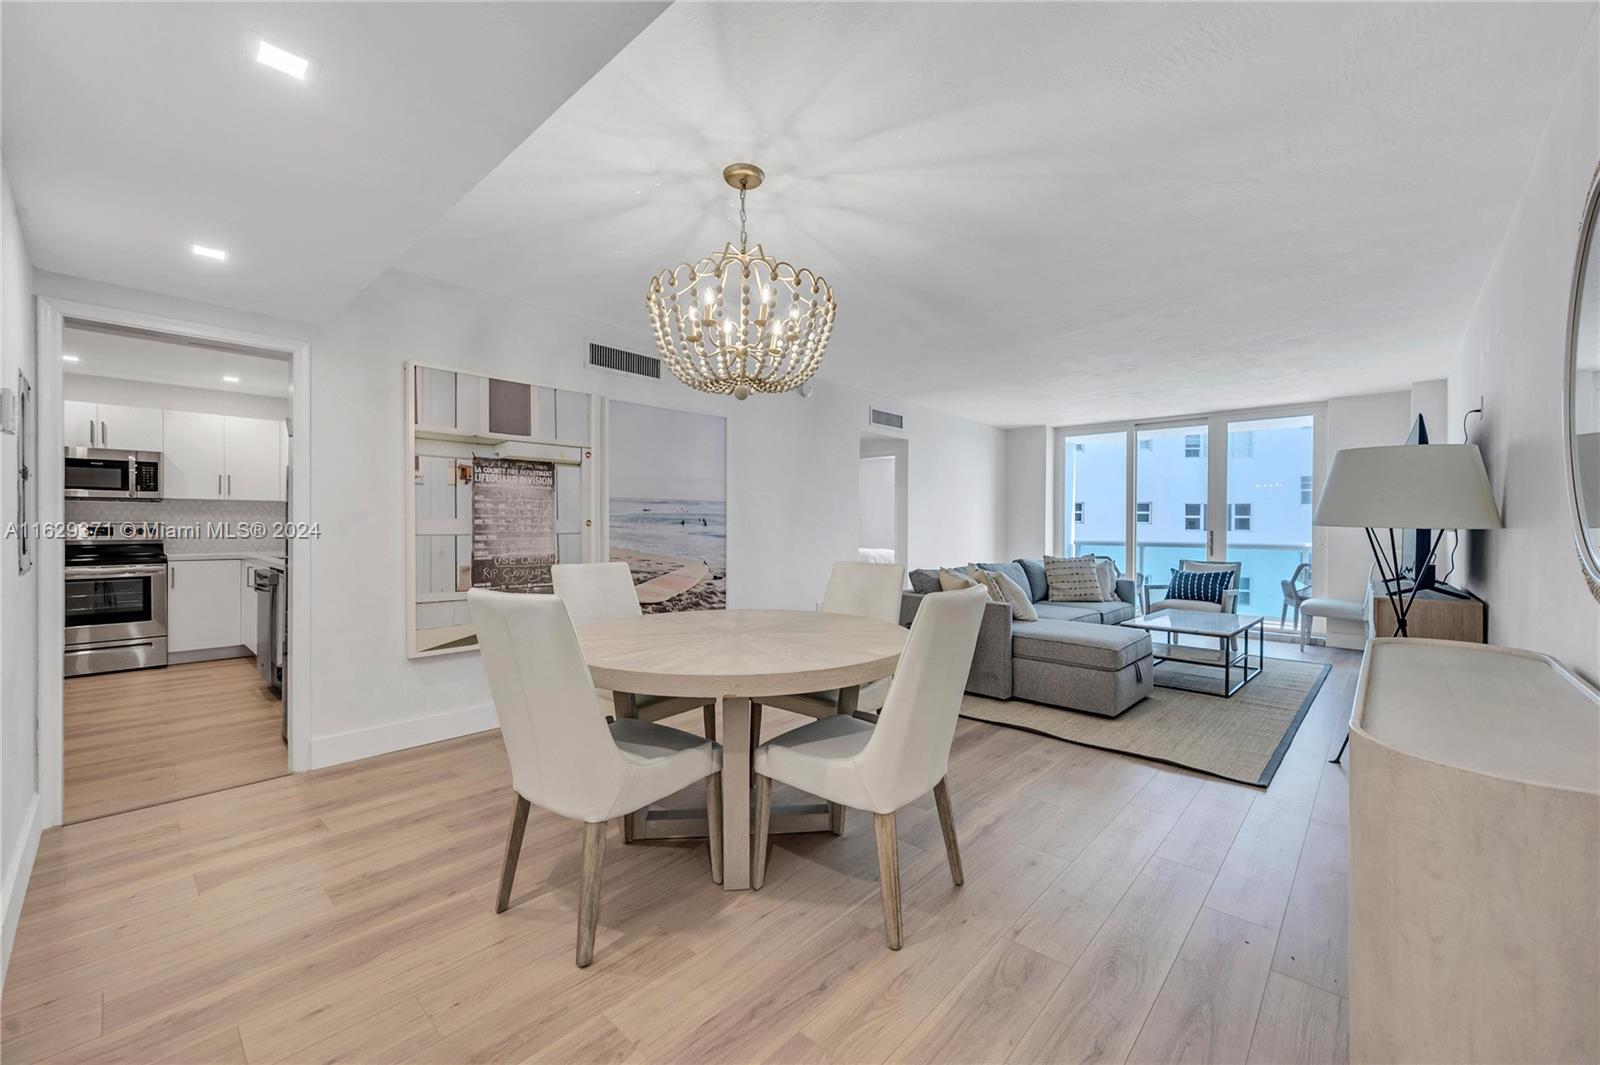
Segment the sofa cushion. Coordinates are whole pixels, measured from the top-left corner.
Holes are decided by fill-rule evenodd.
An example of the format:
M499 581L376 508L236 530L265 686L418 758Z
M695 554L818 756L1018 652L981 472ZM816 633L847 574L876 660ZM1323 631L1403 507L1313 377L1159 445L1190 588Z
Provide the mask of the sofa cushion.
M1224 594L1231 586L1234 574L1231 570L1195 571L1171 569L1167 589L1168 595L1175 599L1198 601L1208 601L1219 605L1223 602Z
M1185 610L1215 613L1222 612L1219 604L1212 602L1174 599L1163 599L1147 606L1147 613L1155 613L1168 610Z
M992 573L1004 573L1015 583L1023 589L1031 591L1030 581L1022 567L1015 562L991 562L989 563L976 563L977 567Z
M1028 588L1035 603L1046 601L1048 597L1048 580L1042 559L1016 559L1015 563L1022 568L1027 578L1027 584L1023 586Z
M994 574L975 564L971 564L964 570L960 572L973 582L983 586L987 592L991 602L1004 603L1008 601L995 579Z
M955 591L975 586L979 582L960 571L942 568L938 572L938 580L941 591Z
M1025 587L1019 585L1005 572L993 572L991 576L1012 608L1013 620L1019 622L1032 622L1037 620L1038 615L1030 593Z
M1072 621L1082 621L1099 624L1100 614L1095 608L1096 604L1088 603L1059 603L1047 601L1043 601L1033 604L1039 620Z
M913 591L919 594L930 594L940 591L938 575L937 570L927 569L913 569L908 576Z
M1016 658L1050 662L1108 671L1121 669L1152 654L1152 645L1149 633L1116 625L1087 624L1078 622L1041 619L1038 623L1013 633L1013 653Z

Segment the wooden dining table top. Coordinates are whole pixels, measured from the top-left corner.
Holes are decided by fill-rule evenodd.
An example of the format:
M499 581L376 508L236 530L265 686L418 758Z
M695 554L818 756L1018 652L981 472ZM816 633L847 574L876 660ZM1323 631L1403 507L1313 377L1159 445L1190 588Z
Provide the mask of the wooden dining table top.
M662 613L606 620L578 626L577 633L595 685L617 691L664 696L722 696L752 698L829 690L865 684L893 674L905 644L908 630L889 622L856 616L812 611L734 609Z

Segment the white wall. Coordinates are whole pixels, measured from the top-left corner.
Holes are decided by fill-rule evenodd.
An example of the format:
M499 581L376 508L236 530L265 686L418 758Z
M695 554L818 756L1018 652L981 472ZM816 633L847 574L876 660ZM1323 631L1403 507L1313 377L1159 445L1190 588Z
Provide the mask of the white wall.
M492 725L482 666L476 653L410 662L403 655L402 364L412 360L606 395L614 399L723 414L729 421L729 606L814 608L833 561L857 556L859 446L869 404L889 400L818 380L811 399L792 394L738 401L695 393L672 380L652 382L589 369L585 363L590 340L646 353L654 349L647 332L616 328L391 270L336 316L313 342L313 514L324 534L313 546L313 763L320 765ZM1000 540L1002 442L999 430L889 401L907 417L910 566L995 557Z
M1053 540L1052 513L1055 493L1052 454L1054 432L1046 426L1031 426L1005 430L1006 482L1003 559L1038 558L1056 550Z
M0 540L0 909L4 909L3 941L0 945L0 982L4 975L39 834L38 784L34 748L37 701L37 656L38 568L18 574L18 541L8 536ZM33 277L8 176L0 162L0 387L15 389L19 370L37 385L37 367L32 289ZM0 526L17 520L17 435L0 435ZM38 516L30 500L30 521ZM29 433L37 441L36 428Z
M63 393L67 400L189 411L276 420L288 417L290 412L289 400L278 397L246 394L84 374L64 374Z
M1405 443L1411 421L1412 392L1407 390L1329 399L1326 418L1326 460L1317 474L1318 494L1335 452L1347 448L1396 445ZM1320 572L1317 576L1316 594L1351 600L1364 600L1367 578L1373 561L1364 530L1345 528L1319 528L1314 531L1322 545ZM1361 623L1332 623L1327 630L1330 645L1358 649L1365 645L1365 629Z
M859 547L896 549L898 538L896 524L896 460L892 455L859 458Z
M1459 443L1461 418L1483 395L1486 411L1469 425L1472 442L1480 445L1506 528L1467 535L1462 546L1470 586L1487 600L1491 642L1537 650L1557 657L1592 681L1600 681L1600 607L1588 593L1576 557L1565 482L1560 409L1569 293L1585 193L1600 158L1600 61L1595 18L1532 161L1527 182L1463 335L1450 377L1451 440Z

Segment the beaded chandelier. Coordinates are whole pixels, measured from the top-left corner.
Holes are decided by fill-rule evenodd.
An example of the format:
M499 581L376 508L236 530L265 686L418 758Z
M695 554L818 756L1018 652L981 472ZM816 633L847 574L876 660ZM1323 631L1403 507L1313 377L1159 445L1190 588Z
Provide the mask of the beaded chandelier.
M836 308L830 285L813 271L768 257L760 244L747 244L745 195L762 184L764 172L752 163L736 163L723 170L724 181L739 191L740 236L737 249L730 241L721 252L662 271L650 280L646 300L658 349L670 369L684 383L699 390L743 400L753 392L779 393L795 389L816 374L831 333Z

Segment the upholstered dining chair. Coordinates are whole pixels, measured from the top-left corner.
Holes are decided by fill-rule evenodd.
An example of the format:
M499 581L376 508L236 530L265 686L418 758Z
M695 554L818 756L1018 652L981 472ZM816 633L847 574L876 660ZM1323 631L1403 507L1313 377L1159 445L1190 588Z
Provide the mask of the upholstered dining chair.
M593 691L588 669L565 603L559 596L509 593L472 589L468 601L502 734L516 796L496 905L497 914L507 909L531 805L583 823L582 869L579 899L576 963L580 968L591 964L598 920L607 821L653 804L698 781L705 781L712 877L721 880L721 747L684 731L628 718L608 723L593 711Z
M902 565L840 561L834 563L819 610L823 612L862 616L898 625L905 570ZM840 692L835 690L798 695L769 697L768 704L813 717L831 716L839 711ZM876 713L884 704L890 677L861 686L855 711Z
M959 886L964 880L947 783L948 759L987 593L981 586L929 595L923 599L876 725L845 714L826 717L786 733L758 748L754 762L757 790L756 834L751 885L758 890L765 884L773 782L780 781L827 800L873 813L887 944L897 951L903 943L895 812L931 790L934 794L953 882Z
M554 592L565 601L574 626L615 618L640 616L642 612L628 564L624 562L557 564L551 567ZM715 697L670 697L599 691L602 701L616 718L635 718L651 723L701 706L706 739L716 739Z

